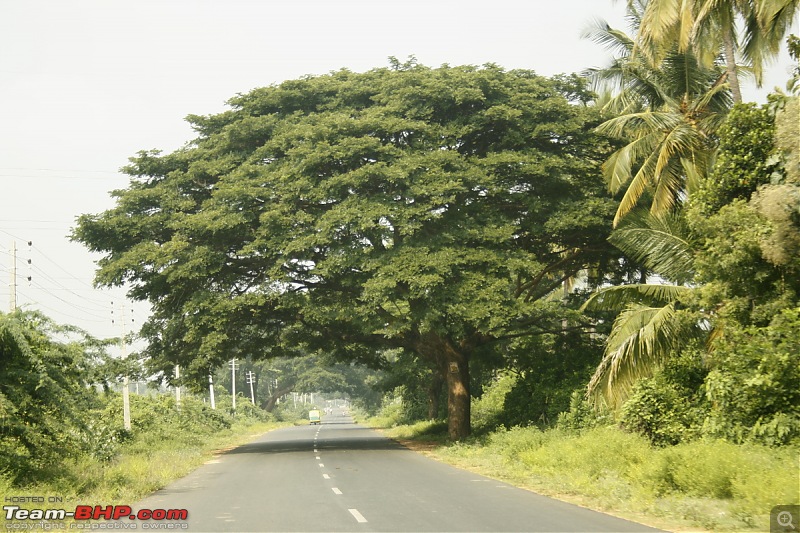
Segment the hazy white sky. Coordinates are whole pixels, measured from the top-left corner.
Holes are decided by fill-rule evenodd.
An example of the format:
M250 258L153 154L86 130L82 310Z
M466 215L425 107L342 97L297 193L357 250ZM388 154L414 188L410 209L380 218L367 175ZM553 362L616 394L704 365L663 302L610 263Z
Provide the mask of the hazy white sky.
M187 114L214 114L225 109L225 101L235 94L308 74L322 74L345 67L356 72L388 65L387 57L416 56L419 62L428 66L495 63L507 68L530 68L546 76L606 64L607 52L580 37L581 29L598 16L624 29L622 0L497 0L490 2L439 0L409 0L402 2L363 0L0 0L0 310L8 308L12 240L18 244L18 303L24 307L38 308L59 322L75 324L102 338L120 334L119 321L112 326L112 300L118 320L125 291L91 289L95 256L66 238L78 214L99 212L114 206L107 191L127 186L127 179L117 171L139 150L156 148L171 152L194 136L183 119ZM766 88L784 84L791 61L784 53L765 84ZM140 324L146 316L148 305L127 303L125 312ZM765 92L751 88L744 93L747 99L763 100Z

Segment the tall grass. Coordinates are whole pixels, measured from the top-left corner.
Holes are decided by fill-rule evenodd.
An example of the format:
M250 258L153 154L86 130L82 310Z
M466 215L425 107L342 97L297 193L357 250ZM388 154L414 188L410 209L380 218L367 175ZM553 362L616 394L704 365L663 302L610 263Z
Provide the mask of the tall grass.
M439 447L434 455L448 462L540 492L667 529L698 528L716 531L769 530L769 512L777 504L800 504L800 450L795 447L773 448L757 445L738 445L719 440L697 441L669 447L654 447L643 437L612 427L604 427L578 432L555 429L543 431L533 427L501 428L485 437ZM412 427L402 434L414 433Z

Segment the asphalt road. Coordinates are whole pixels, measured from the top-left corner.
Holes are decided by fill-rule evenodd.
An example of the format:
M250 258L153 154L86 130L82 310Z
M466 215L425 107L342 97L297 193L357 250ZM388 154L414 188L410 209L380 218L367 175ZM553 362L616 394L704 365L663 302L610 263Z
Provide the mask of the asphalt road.
M238 531L335 532L345 531L456 532L546 531L551 532L612 532L657 531L645 526L555 500L443 464L406 449L370 429L359 426L341 412L324 417L322 424L280 429L268 433L253 442L230 451L209 462L189 475L135 505L135 509L188 509L188 532ZM138 522L139 530L153 524Z

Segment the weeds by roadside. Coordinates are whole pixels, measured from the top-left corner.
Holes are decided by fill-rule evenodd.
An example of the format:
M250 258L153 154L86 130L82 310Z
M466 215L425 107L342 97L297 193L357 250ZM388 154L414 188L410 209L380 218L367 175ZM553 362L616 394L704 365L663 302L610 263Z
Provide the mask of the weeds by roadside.
M534 427L499 428L493 432L456 443L447 443L445 426L440 422L421 422L411 425L397 425L384 430L388 437L410 442L412 449L421 448L437 459L547 495L658 527L673 530L768 531L770 509L777 504L796 504L800 502L799 468L800 450L795 447L774 448L757 445L738 445L718 440L697 441L669 447L654 447L644 437L612 427L600 427L578 432L559 429L541 430ZM376 426L380 420L371 419L367 423Z
M104 411L97 413L97 442L88 443L87 452L52 465L47 472L34 472L30 481L13 483L9 477L0 475L0 494L7 496L29 496L62 498L66 509L78 504L97 505L130 505L156 490L185 475L223 451L244 443L274 428L291 425L293 421L279 421L274 417L243 402L244 407L234 418L223 408L212 410L199 401L190 397L184 399L179 412L171 396L132 397L134 427L130 433L120 429L104 431L104 423L117 418L118 402L110 400ZM20 503L21 508L35 508L37 503Z

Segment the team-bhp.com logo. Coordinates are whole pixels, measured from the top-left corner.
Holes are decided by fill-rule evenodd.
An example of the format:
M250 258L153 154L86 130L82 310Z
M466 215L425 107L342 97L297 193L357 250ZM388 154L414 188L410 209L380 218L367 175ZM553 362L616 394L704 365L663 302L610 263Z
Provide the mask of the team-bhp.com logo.
M142 524L142 529L163 529L168 521L185 521L188 517L188 509L141 509L134 512L131 506L124 505L108 506L77 505L73 511L64 509L24 509L16 505L3 506L6 521L62 521L70 518L77 522L70 524L71 529L84 529L88 527L76 521L103 520L118 521L126 519L132 521L156 521L156 524ZM170 524L170 529L174 529L175 524ZM131 523L131 529L135 529L135 525Z

